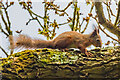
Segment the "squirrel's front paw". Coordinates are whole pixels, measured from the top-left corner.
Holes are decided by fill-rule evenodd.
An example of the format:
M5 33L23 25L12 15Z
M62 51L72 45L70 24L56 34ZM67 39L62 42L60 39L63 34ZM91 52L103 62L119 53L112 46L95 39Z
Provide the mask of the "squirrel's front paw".
M88 52L84 53L88 56L86 57L94 57L94 55L90 52Z

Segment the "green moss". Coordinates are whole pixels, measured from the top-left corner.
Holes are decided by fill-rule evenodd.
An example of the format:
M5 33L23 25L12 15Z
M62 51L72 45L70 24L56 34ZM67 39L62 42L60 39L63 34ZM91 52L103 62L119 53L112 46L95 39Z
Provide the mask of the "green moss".
M80 53L80 51L76 50L72 50L65 52L63 52L57 49L50 49L44 48L44 49L26 50L21 52L15 53L11 55L6 58L3 59L2 63L3 71L7 72L5 73L9 72L16 75L21 76L24 78L28 78L28 75L31 75L30 78L36 76L36 72L35 72L37 69L40 74L44 71L44 67L45 68L49 70L48 72L51 72L52 68L54 71L55 67L56 66L49 66L52 65L60 65L58 66L62 69L59 68L56 73L62 75L63 77L63 74L61 73L72 75L68 73L72 72L70 71L73 70L77 73L91 73L91 75L89 76L93 77L93 74L99 77L102 76L100 74L104 74L106 70L108 73L110 68L110 71L112 69L111 67L115 66L115 68L117 63L119 63L114 61L114 60L120 57L120 48L118 47L116 47L112 48L104 48L100 49L100 48L94 50L94 49L89 52L92 52L94 56L95 55L94 57L86 57L84 53ZM106 66L104 67L109 67L109 68L104 68L99 65L106 64ZM107 65L108 60L110 63L110 60L115 62L113 64L112 62ZM61 72L59 71L63 69L65 69L66 70ZM71 65L75 68L67 67ZM40 71L42 71L42 72L39 72L39 69L40 67ZM47 75L51 73L46 74ZM99 74L97 74L98 72ZM101 67L98 67L99 66Z

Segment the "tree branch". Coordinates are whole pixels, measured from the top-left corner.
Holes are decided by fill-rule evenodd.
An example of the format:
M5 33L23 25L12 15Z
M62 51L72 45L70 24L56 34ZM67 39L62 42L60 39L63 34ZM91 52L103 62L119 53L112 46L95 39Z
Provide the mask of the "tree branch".
M5 53L7 57L9 56L5 50L0 46L0 49Z
M86 25L84 29L81 33L84 33L87 28L88 24L89 24L89 20L88 20ZM93 2L91 8L90 13L91 13L93 9L94 5L94 4Z
M73 17L73 21L72 25L73 23L72 31L75 31L75 26L76 28L75 24L75 20L76 18L75 17L76 15L77 3L76 1L74 5L74 12Z
M37 17L35 18L33 16L30 9L27 9L29 13L33 20L34 19L36 19L39 24L42 28L44 28L40 22Z
M119 0L118 6L118 10L116 19L114 25L115 27L117 24L118 19L119 21L120 13L120 2Z
M58 25L62 26L60 25L64 25L70 23L71 21L70 22L66 22L58 24Z
M0 23L0 28L1 32L3 32L8 38L9 34L4 31L1 26L1 25Z
M7 7L5 8L4 4L3 6L6 16L9 26L9 29L11 25L10 21L7 10L8 8L8 7L12 6L11 5Z
M108 8L112 16L116 17L113 13L110 7L110 5L106 4L108 3L102 2L107 6L107 10Z
M2 13L1 17L4 24L5 24L6 30L8 30L8 26L6 21L5 20L3 16L3 15Z
M95 2L96 12L98 16L99 23L109 31L114 34L118 37L120 37L120 29L116 28L116 26L114 26L111 22L106 19L104 15L102 3L100 2Z
M98 21L95 17L91 17L94 19L95 19L98 24L100 30L105 34L107 34L105 35L116 41L120 43L120 41L114 38L105 32L104 29L102 29Z

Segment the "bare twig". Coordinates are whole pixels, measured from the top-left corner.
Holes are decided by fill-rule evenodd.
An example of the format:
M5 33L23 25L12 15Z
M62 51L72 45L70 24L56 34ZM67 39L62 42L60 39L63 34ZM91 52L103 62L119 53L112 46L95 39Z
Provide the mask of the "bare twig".
M4 17L3 14L1 16L3 22L4 22L6 29L9 35L11 35L12 34L12 31L10 29L11 28L11 23L9 18L7 10L11 5L7 5L7 7L4 6L4 4L2 3L2 7L3 7L7 20L7 22L6 21ZM3 31L3 29L2 29L3 32L5 32L5 31ZM8 22L8 23L7 23Z
M33 19L36 19L39 24L42 28L44 28L40 22L37 17L35 18L33 16L30 10L31 9L27 9L27 10L32 18Z
M76 16L75 18L76 15L77 3L76 1L74 5L74 9L73 20L73 24L72 31L76 31L75 30L76 25L75 27L75 22Z
M118 6L118 10L116 19L114 25L115 27L117 24L118 19L119 21L120 13L120 2L119 0Z
M11 26L10 19L9 18L7 10L8 8L9 7L12 5L6 7L6 9L4 5L3 5L4 10L6 15L9 26L10 29ZM9 32L10 32L10 31L9 30Z
M88 20L86 25L84 29L81 33L84 33L87 28L88 24L89 24L89 20ZM94 5L94 4L93 2L91 8L90 13L91 13L93 9Z
M113 13L110 7L110 5L106 4L108 3L103 2L107 7L111 13L112 16L116 17Z
M8 26L6 21L5 20L3 16L3 14L1 14L2 21L4 22L6 29L7 30L8 30Z
M109 6L107 2L106 4L108 5L107 8L108 13L109 21L111 21L110 10L108 7Z
M95 17L91 17L94 19L95 19L98 25L100 30L105 34L107 34L105 35L116 41L120 43L120 41L114 38L105 32L101 27L98 21Z
M29 11L34 15L42 19L45 19L39 15L35 13L30 9Z
M79 16L80 14L78 10L77 12L77 16L76 27L77 28L79 24ZM77 29L76 28L76 30L77 30Z
M59 25L64 25L69 23L71 22L67 22L58 24Z
M79 33L81 30L81 26L83 24L84 20L82 20L81 24L79 22Z
M48 20L47 15L47 7L48 7L46 3L45 2L44 9L45 9L44 16L44 27L47 28L48 28L47 23L47 18ZM46 30L46 29L45 28L45 30Z
M27 23L26 21L26 25L27 25L31 22L29 21L36 20L36 18L31 18L33 19L29 19Z
M0 24L1 33L2 31L8 38L11 34L12 36L12 31L10 30L11 26L11 24L8 14L7 9L13 4L7 5L9 4L5 4L8 6L6 8L2 2L2 6L4 10L6 17L7 21L6 21L4 16L2 15L4 14L1 14L1 18L5 26L7 32L5 32L2 28ZM6 55L8 58L8 55L2 47L0 47L1 49ZM11 49L11 55L13 53L13 49ZM11 44L11 43L10 42L10 44Z
M109 31L114 34L118 37L120 37L120 29L116 28L116 26L115 26L109 21L105 18L103 10L102 2L95 2L96 12L98 17L99 23Z
M3 32L8 38L9 34L5 32L2 28L1 24L0 23L0 28L1 32Z
M59 10L59 9L54 7L52 8L48 8L51 9L61 12L66 12L64 11L68 9L66 8L70 8L68 7L74 2L70 2L63 10Z
M5 50L0 46L0 49L5 53L7 57L9 56Z
M74 2L71 2L67 5L68 6L64 8L63 13L70 5Z
M107 36L116 41L120 43L120 41L114 38L105 32L100 26L99 24L99 29L107 35L105 36Z

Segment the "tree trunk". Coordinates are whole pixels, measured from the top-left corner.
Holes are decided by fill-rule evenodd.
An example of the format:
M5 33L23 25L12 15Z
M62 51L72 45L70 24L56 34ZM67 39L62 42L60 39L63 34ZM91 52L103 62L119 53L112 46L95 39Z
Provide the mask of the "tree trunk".
M89 51L95 56L87 58L84 54L77 50L70 49L70 50L66 52L58 51L60 50L48 49L41 49L31 50L27 50L13 54L7 58L3 58L0 60L4 60L2 62L2 78L5 79L12 79L31 78L36 78L34 79L41 78L75 78L73 79L82 78L120 78L120 46L112 48L112 47L101 49L96 49Z

